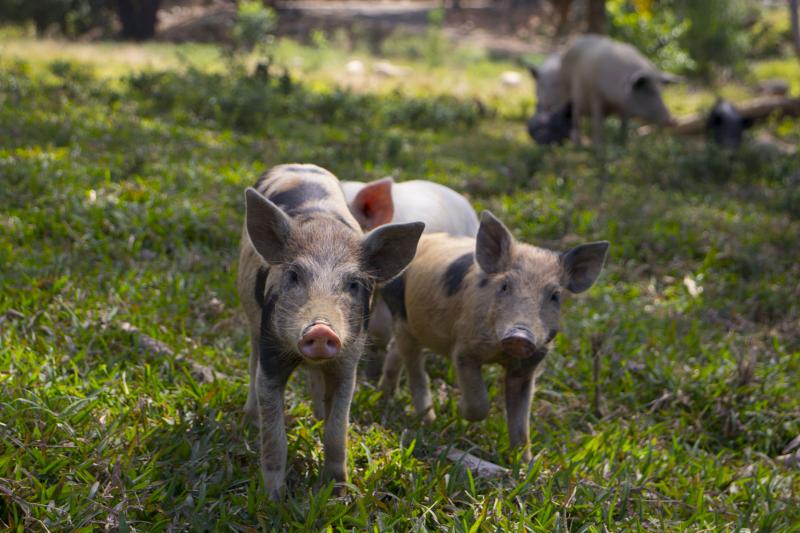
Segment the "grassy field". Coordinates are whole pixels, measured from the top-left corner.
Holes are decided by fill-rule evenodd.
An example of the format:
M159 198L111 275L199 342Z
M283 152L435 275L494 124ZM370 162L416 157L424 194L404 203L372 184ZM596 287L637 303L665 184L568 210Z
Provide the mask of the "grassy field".
M505 95L495 76L511 65L479 58L464 71L454 62L432 67L416 62L406 91L396 92L397 79L345 90L337 67L350 57L334 48L278 44L293 76L261 79L223 75L215 51L202 47L90 45L7 39L0 41L0 357L0 525L11 530L255 530L273 527L301 530L603 531L607 530L800 531L800 468L778 458L800 431L800 163L796 155L766 154L752 146L733 154L661 133L608 146L604 158L572 146L543 149L530 143L522 126L533 99L527 84ZM427 178L463 191L477 208L490 208L524 240L561 249L584 240L607 239L613 243L607 269L590 293L566 303L563 328L547 361L531 411L533 462L517 466L508 449L497 368L487 370L493 404L489 419L473 425L459 418L453 372L441 358L429 359L439 417L431 427L421 428L412 415L407 390L386 407L372 384L360 379L351 415L348 496L329 499L331 486L318 487L322 425L314 421L299 373L289 386L289 500L272 505L260 493L256 432L241 420L247 385L247 339L234 288L238 240L243 214L242 191L265 167L285 161L316 162L344 179ZM513 469L507 480L481 480L439 456L436 448L450 444ZM680 89L669 97L690 111L714 98L711 92ZM774 120L760 127L789 142L800 142L798 122ZM442 71L457 83L429 92ZM796 63L776 61L771 68L796 73ZM490 93L481 107L472 99ZM743 85L726 89L746 95Z

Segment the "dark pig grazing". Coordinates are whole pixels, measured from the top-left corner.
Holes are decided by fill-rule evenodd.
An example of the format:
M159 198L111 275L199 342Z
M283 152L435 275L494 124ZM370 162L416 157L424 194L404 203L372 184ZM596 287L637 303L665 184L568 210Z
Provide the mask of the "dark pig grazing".
M744 131L753 126L753 120L749 118L744 118L731 103L723 99L718 99L711 111L706 122L706 134L709 139L724 148L732 149L739 148L742 142Z
M477 215L467 199L456 191L437 183L424 180L413 180L396 183L390 177L367 183L343 181L341 185L351 211L365 231L390 222L402 222L421 221L425 223L425 233L443 232L456 236L475 237L479 224ZM369 322L366 363L365 367L367 377L375 381L380 377L386 347L390 341L392 332L391 314L382 299L377 294Z
M560 144L569 139L572 126L572 105L568 103L560 109L553 112L537 111L528 122L527 126L528 132L532 139L541 145Z
M451 358L461 393L460 412L468 420L483 420L489 412L489 401L482 374L482 365L498 363L505 368L505 405L510 444L514 448L521 448L523 460L530 460L529 431L529 413L536 372L559 328L560 304L564 292L579 293L592 287L604 264L609 244L605 241L581 245L562 254L516 241L508 229L488 211L483 211L477 239L451 237L444 234L422 235L416 256L403 275L390 282L381 292L395 318L395 346L388 352L380 387L387 396L393 394L398 380L401 362L406 371L416 413L428 422L435 418L422 347Z
M323 476L341 482L346 480L346 433L358 359L363 351L370 305L375 285L399 274L411 260L424 225L420 223L385 225L365 235L349 211L337 178L327 171L314 165L282 165L272 169L260 178L255 187L246 190L246 219L242 238L238 276L238 292L248 320L251 340L250 386L245 413L258 420L260 431L260 457L265 486L270 498L277 499L284 487L287 445L284 418L284 390L289 377L299 364L308 367L315 414L325 419Z

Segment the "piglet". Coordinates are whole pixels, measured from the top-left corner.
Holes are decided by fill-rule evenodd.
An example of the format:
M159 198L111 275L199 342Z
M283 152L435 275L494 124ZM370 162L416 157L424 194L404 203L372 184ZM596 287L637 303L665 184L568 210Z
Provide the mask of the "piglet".
M455 236L475 237L479 224L477 215L467 199L452 189L434 182L423 180L413 180L396 183L389 177L367 183L348 181L341 182L351 212L364 230L370 230L383 224L421 221L425 223L425 233L443 232ZM392 325L390 311L380 297L376 297L369 323L365 371L368 378L376 380L380 377L386 347L391 339Z
M298 365L306 366L315 385L311 387L316 412L325 418L324 442L325 458L323 477L343 483L346 479L346 433L358 359L363 352L372 295L377 283L384 282L399 274L411 260L424 225L419 223L385 225L365 235L350 213L339 183L334 175L318 166L293 164L275 167L261 177L254 187L246 189L246 219L242 236L238 276L238 291L249 325L251 343L250 386L245 412L258 420L260 431L260 458L265 487L270 498L278 499L284 489L287 445L284 417L284 394L287 381Z
M381 291L395 318L395 348L389 350L380 386L386 396L393 394L398 380L401 361L405 368L416 414L431 422L435 417L422 348L427 348L452 360L461 394L459 411L470 421L484 420L489 410L487 391L482 374L482 366L495 363L504 366L506 416L511 447L522 449L522 458L530 461L529 412L534 386L535 373L558 330L561 301L565 293L581 293L590 288L603 268L609 244L604 241L580 245L562 254L516 241L508 229L488 211L483 211L476 239L451 237L443 234L422 235L416 256L402 276L387 284Z

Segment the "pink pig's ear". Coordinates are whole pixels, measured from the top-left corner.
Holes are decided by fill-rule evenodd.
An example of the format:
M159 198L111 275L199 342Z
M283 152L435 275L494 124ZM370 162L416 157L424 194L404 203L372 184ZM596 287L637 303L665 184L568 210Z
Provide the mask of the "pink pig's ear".
M353 200L350 206L351 211L364 230L368 231L390 222L394 215L394 208L392 196L392 188L393 180L390 176L367 184L360 190Z

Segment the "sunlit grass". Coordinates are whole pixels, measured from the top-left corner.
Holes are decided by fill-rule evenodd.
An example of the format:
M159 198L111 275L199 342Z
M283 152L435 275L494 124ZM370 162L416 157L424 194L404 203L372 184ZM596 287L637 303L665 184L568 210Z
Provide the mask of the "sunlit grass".
M793 531L800 522L800 469L779 459L787 443L800 433L800 336L800 264L800 163L795 156L765 157L753 146L732 154L660 133L606 146L605 157L570 145L544 149L529 142L517 107L532 104L531 86L517 88L502 114L473 104L509 65L478 58L467 67L392 60L414 67L400 96L391 92L398 79L367 81L350 93L331 89L347 79L339 70L354 55L371 65L375 57L281 42L277 52L293 73L295 84L207 74L220 66L212 48L151 45L123 55L127 45L37 42L4 38L0 74L0 423L0 526L12 530L290 530L605 531L634 530ZM234 286L237 251L243 213L242 190L270 165L289 161L315 162L348 179L432 179L460 190L479 208L491 208L522 240L561 249L583 240L610 239L611 258L598 284L589 293L565 302L563 328L547 360L531 412L533 463L519 466L507 444L499 368L485 369L492 403L489 419L472 425L459 417L453 370L439 357L428 358L438 418L431 427L421 427L411 414L407 389L386 406L372 384L360 379L351 415L348 496L333 499L318 483L323 426L312 417L301 372L291 380L288 394L289 498L279 506L266 501L260 488L256 433L240 417L246 396L248 344ZM506 480L475 479L440 456L437 447L455 445L513 470ZM669 104L689 112L711 102L713 92L679 89L669 92ZM800 134L795 120L761 125L797 144ZM199 363L224 374L211 383L196 373ZM462 92L434 81L436 76L466 84ZM202 72L181 72L181 53ZM732 98L747 94L740 86L723 89ZM593 354L601 358L597 382L593 374Z

